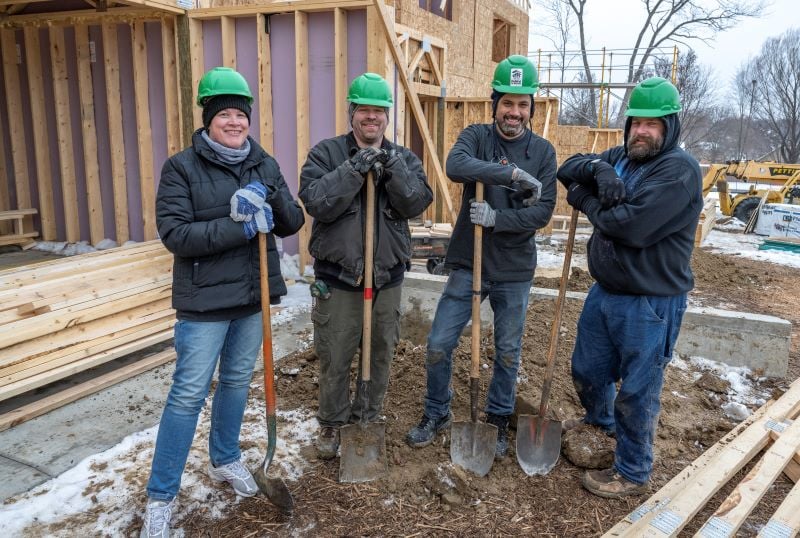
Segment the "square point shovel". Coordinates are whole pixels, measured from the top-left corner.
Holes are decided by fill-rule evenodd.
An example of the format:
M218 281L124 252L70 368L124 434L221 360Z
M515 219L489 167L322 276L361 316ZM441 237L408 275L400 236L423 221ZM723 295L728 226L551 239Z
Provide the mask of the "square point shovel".
M262 315L263 337L263 349L266 413L268 435L266 455L260 467L252 474L261 492L277 507L285 513L291 513L294 506L293 499L285 483L281 478L268 476L268 469L275 453L277 432L276 421L276 396L274 384L274 377L270 307L267 256L267 234L259 233L260 288Z
M528 475L545 475L551 471L556 464L560 455L562 425L560 421L551 420L546 418L554 370L563 307L569 275L572 254L579 211L572 209L570 224L561 277L550 338L545 376L538 416L522 415L518 416L516 445L517 459L524 472Z
M343 483L367 482L379 478L387 472L385 441L385 424L378 422L368 423L366 419L369 402L371 347L371 334L373 287L373 252L375 208L375 195L374 172L370 169L366 181L366 203L364 269L364 296L362 337L360 358L361 364L361 382L357 389L358 393L356 397L361 398L361 417L358 424L350 424L340 428L340 448L341 452L339 476L339 481Z
M485 476L491 469L494 460L498 431L495 425L478 422L478 410L480 379L480 331L481 327L480 316L481 292L482 236L482 226L475 224L474 231L473 277L471 344L470 394L471 421L453 422L451 429L450 455L453 463L481 477ZM483 183L476 182L476 201L482 202L484 187Z

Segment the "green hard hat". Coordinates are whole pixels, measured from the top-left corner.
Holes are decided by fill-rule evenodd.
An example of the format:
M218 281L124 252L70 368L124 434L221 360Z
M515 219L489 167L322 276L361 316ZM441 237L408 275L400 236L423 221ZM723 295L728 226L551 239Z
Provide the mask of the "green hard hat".
M352 103L364 105L383 107L387 108L393 106L392 92L387 82L378 74L367 72L354 79L351 84L348 91L347 100Z
M246 80L242 75L233 69L228 67L214 67L203 75L198 85L197 105L203 107L208 99L220 95L238 95L247 98L249 104L253 103L253 97Z
M526 94L534 94L538 90L539 84L537 70L530 60L524 56L520 55L512 55L498 63L494 73L494 78L492 82L492 88L499 93Z
M632 90L625 115L631 117L649 117L654 118L661 117L681 111L680 95L676 87L669 81L661 77L651 77L641 82Z

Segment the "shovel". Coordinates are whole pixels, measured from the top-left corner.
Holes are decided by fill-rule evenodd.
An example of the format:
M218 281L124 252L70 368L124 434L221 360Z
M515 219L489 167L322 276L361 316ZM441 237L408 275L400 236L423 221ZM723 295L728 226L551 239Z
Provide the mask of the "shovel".
M267 235L259 232L258 236L259 244L260 282L263 334L264 381L268 437L266 455L260 467L253 475L260 490L272 503L285 513L291 513L294 505L292 496L282 478L268 476L268 468L273 458L276 446L276 397L274 385L274 375L272 349L272 341L267 256Z
M516 451L519 464L527 475L545 475L551 471L557 462L560 453L562 426L561 421L551 420L546 418L554 370L563 307L568 279L578 217L578 210L572 209L567 245L565 252L562 273L551 332L547 360L546 370L538 415L519 415L517 425Z
M347 425L340 428L340 448L341 452L339 476L340 482L345 483L367 482L381 477L387 471L385 441L385 425L381 422L367 423L366 418L369 402L371 347L371 332L373 289L373 253L375 202L374 172L370 169L366 181L366 216L365 227L363 327L360 356L361 364L361 381L357 397L361 398L361 415L359 423Z
M496 426L478 422L478 409L480 377L480 331L481 327L480 316L481 292L482 236L482 226L475 224L474 235L472 315L471 338L470 399L471 422L453 422L451 429L451 443L450 447L451 459L453 463L481 477L485 476L490 471L494 460L498 431ZM476 185L476 201L482 202L484 185L478 181Z

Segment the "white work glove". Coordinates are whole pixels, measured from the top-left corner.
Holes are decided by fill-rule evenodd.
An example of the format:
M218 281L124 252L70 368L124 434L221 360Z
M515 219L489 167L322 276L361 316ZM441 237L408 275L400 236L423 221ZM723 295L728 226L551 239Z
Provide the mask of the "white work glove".
M470 206L470 219L473 224L479 225L485 227L494 227L496 218L496 212L487 202L472 202Z
M515 168L512 174L512 180L511 187L515 192L511 197L515 199L521 199L525 207L529 207L538 201L541 196L542 185L540 181L521 168Z
M254 181L243 188L237 190L230 199L230 204L231 210L230 217L237 222L249 222L265 203L267 195L267 189L263 184L257 181Z

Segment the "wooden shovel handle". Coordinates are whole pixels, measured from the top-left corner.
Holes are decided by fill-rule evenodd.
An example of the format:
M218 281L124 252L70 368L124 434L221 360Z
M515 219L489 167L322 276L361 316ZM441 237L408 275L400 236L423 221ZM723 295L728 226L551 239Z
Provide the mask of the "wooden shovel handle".
M268 276L267 247L267 234L258 232L259 252L260 286L262 317L263 339L262 343L263 348L264 375L266 410L267 417L274 416L276 409L276 398L274 386L274 376L272 346L271 317L270 312L270 298Z
M560 332L561 318L568 280L575 237L575 230L577 226L579 212L573 207L570 220L567 243L564 258L561 279L555 309L549 344L545 376L542 391L538 417L544 419L547 412L550 392L553 378L555 361L558 345L558 341Z
M470 383L471 422L477 422L477 414L480 370L480 338L481 322L480 315L481 293L482 257L482 243L483 227L475 224L474 229L472 296L471 356ZM478 181L476 185L475 202L482 202L484 198L484 184Z
M373 298L373 254L375 218L375 195L374 172L369 170L366 180L366 211L364 237L364 279L363 283L364 289L363 320L361 354L362 381L370 381L371 339L372 304Z

